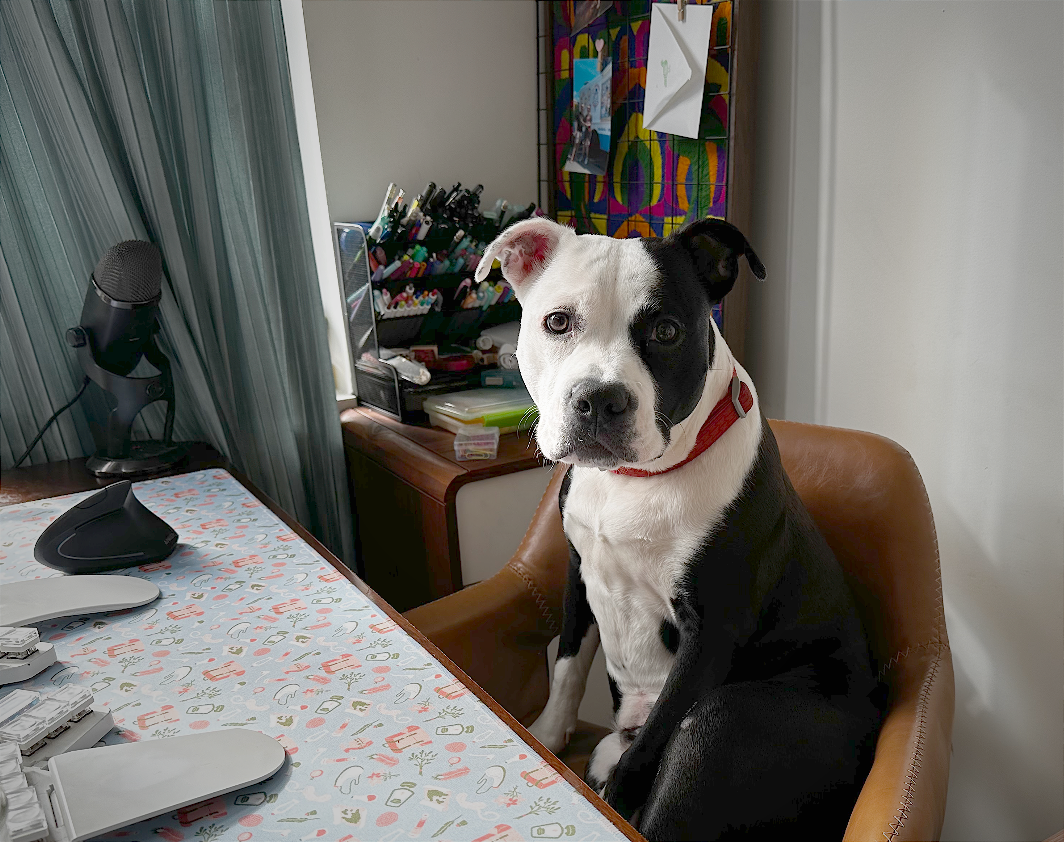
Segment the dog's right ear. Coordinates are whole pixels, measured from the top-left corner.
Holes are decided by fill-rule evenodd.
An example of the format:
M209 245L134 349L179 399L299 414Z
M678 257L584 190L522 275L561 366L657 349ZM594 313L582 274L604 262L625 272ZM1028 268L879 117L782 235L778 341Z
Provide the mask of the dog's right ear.
M475 271L475 278L479 282L487 275L495 259L499 260L504 278L513 288L519 300L540 275L553 256L562 238L576 235L571 229L543 217L539 217L514 224L502 232L487 248Z

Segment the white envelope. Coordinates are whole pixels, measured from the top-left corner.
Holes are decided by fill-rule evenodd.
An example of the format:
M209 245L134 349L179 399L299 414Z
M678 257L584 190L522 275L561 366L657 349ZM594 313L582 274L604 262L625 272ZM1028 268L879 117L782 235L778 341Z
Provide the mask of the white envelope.
M645 92L643 125L646 129L697 139L705 79L713 11L713 6L687 5L685 22L678 21L676 5L656 3L651 6L652 10Z

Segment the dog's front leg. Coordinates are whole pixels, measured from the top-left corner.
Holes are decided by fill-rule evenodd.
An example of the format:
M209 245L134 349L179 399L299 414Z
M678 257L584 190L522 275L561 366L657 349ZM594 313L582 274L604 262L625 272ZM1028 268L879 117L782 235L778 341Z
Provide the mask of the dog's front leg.
M733 639L721 635L709 641L703 636L704 623L700 612L687 598L673 601L677 616L680 639L675 661L658 699L630 747L621 755L606 784L602 797L626 820L644 803L656 774L666 744L684 717L703 693L722 682L727 673L735 644Z
M528 730L550 751L557 753L567 744L576 726L578 708L584 694L589 670L599 643L599 632L586 597L586 590L580 575L580 558L570 542L570 562L563 606L563 621L553 679L546 708Z

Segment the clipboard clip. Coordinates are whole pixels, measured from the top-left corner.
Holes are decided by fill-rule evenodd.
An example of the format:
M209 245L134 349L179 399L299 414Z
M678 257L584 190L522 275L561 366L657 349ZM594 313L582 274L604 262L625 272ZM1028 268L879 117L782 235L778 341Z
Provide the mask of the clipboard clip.
M686 19L686 8L688 4L688 0L677 0L677 6L678 22L684 23Z

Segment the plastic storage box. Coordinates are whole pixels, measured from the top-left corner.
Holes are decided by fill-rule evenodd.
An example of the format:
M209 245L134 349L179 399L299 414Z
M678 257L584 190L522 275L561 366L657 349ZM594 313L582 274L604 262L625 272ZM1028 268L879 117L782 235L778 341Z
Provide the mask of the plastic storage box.
M468 429L463 429L457 433L453 444L456 458L460 461L487 459L494 459L497 455L500 432L498 427L485 427L477 425L470 425Z
M457 433L472 426L498 427L502 433L517 430L519 426L523 429L529 429L536 416L535 405L526 389L504 389L487 388L462 391L427 398L423 404L432 424Z

